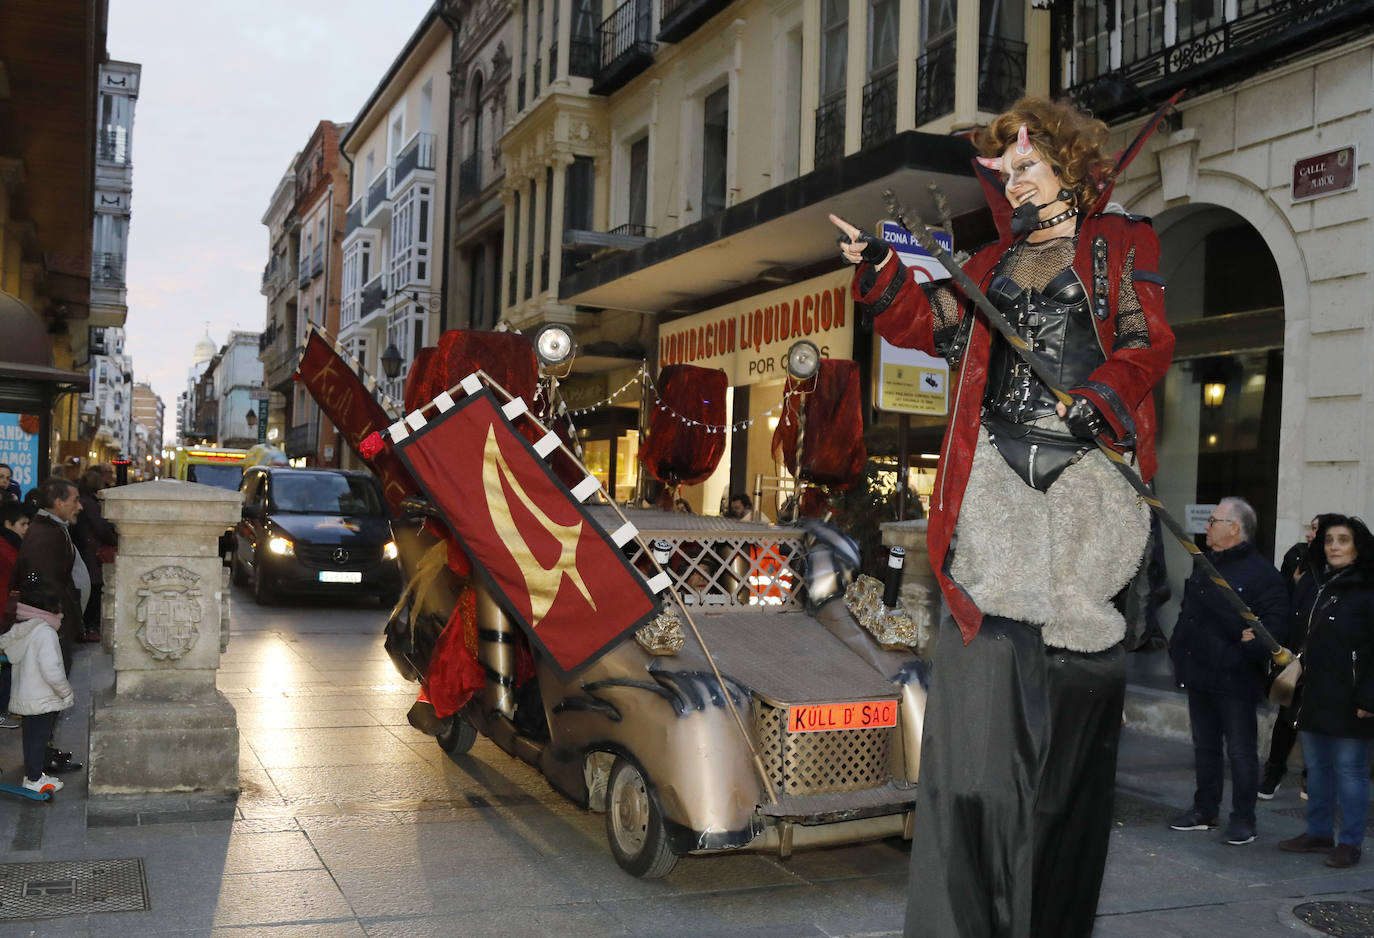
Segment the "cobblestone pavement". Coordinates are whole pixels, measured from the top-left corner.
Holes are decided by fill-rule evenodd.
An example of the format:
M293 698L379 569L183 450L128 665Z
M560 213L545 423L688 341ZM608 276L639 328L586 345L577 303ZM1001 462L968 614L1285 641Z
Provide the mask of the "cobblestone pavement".
M907 848L898 841L803 852L787 860L756 853L683 859L666 879L646 883L623 874L607 852L602 817L579 809L551 790L536 772L482 740L457 763L405 721L414 687L398 678L382 647L379 609L294 602L263 609L237 590L233 597L233 635L218 682L239 713L242 793L231 802L193 795L89 800L83 773L67 777L68 787L48 806L0 795L0 863L141 858L147 889L147 911L83 913L43 919L10 920L0 899L0 936L160 936L232 938L427 938L431 936L887 936L899 934L906 889ZM1121 757L1117 819L1096 934L1098 938L1317 935L1291 913L1301 901L1340 900L1374 903L1369 869L1328 870L1319 857L1280 854L1274 844L1302 830L1301 803L1290 786L1260 808L1260 839L1246 847L1225 846L1215 833L1174 833L1164 823L1192 797L1191 752L1186 745L1127 732ZM90 695L112 681L108 659L97 644L79 648L73 676L79 703L57 730L63 747L85 754ZM19 732L0 729L0 777L19 778Z

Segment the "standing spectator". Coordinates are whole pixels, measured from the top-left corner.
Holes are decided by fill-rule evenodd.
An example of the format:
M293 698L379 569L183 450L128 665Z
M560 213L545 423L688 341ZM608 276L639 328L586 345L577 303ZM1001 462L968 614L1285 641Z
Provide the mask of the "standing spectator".
M735 493L730 496L727 517L743 520L751 520L753 513L753 505L750 496L745 493Z
M77 486L65 479L49 478L39 486L37 500L38 510L30 527L22 542L12 578L12 583L23 584L35 582L49 585L55 594L56 609L61 615L58 637L65 672L70 675L73 644L82 631L82 610L89 597L90 579L85 564L73 543L69 528L82 510ZM45 771L50 774L81 769L82 763L72 761L71 754L50 747Z
M13 468L9 465L4 463L0 463L0 500L3 500L3 496L6 492L14 499L20 499L21 495L21 490L18 482L14 477Z
M1361 519L1339 515L1323 515L1307 556L1311 573L1300 582L1293 617L1306 620L1307 633L1296 709L1308 774L1308 802L1305 833L1277 845L1286 852L1326 852L1326 866L1340 868L1352 867L1360 860L1370 797L1370 758L1374 748L1374 583L1374 538ZM1337 804L1343 820L1338 830L1334 825Z
M1281 706L1276 717L1258 796L1262 800L1273 800L1286 771L1288 759L1297 738L1296 713L1291 707ZM1279 570L1293 597L1299 582L1308 571L1307 554L1323 515L1316 515L1304 529L1304 540L1297 543L1286 552ZM1287 640L1292 651L1300 652L1306 637L1306 620L1295 616L1291 621Z
M31 512L17 500L8 500L0 504L0 600L8 596L12 571L18 556L19 546L30 524ZM9 662L0 663L0 728L18 728L19 722L11 717L5 709L10 693L12 669ZM4 630L12 623L0 621L0 631ZM4 606L4 602L0 601L0 606Z
M14 686L9 696L9 707L23 716L22 743L25 770L24 787L35 792L58 791L64 787L62 781L48 774L52 769L52 754L47 748L59 712L74 705L74 693L65 673L58 635L62 618L57 592L31 575L26 575L17 611L19 620L9 631L0 636L0 648L12 662L15 670Z
M1256 837L1255 808L1259 781L1256 706L1261 695L1270 653L1203 570L1196 567L1186 584L1181 610L1169 647L1178 682L1187 688L1197 784L1193 806L1172 821L1169 827L1181 831L1216 829L1223 786L1222 748L1224 739L1232 776L1232 810L1223 840L1230 845L1250 844ZM1223 498L1207 521L1206 541L1212 563L1277 641L1282 641L1289 612L1288 591L1278 571L1257 551L1252 543L1258 521L1252 507L1241 498Z
M72 536L90 575L91 586L90 595L83 611L83 639L96 641L99 637L104 563L113 562L118 533L113 525L104 519L100 500L97 493L110 485L103 467L93 467L83 473L78 483L81 511L71 529Z

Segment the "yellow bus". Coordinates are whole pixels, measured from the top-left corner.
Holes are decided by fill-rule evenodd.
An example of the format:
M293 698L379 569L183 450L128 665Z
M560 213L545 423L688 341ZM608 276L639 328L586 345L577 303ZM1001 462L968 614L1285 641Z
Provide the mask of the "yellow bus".
M210 485L237 492L241 481L247 450L193 446L189 447L177 447L174 452L171 478Z

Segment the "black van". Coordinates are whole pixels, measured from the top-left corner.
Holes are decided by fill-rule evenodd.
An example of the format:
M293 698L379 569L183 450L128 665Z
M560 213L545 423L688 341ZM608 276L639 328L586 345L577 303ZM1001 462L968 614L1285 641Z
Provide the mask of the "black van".
M240 488L243 496L242 518L234 528L231 567L234 584L251 587L258 604L269 604L278 593L309 594L371 594L385 606L393 605L399 594L402 579L390 526L391 518L378 483L370 473L359 471L259 466L245 470Z

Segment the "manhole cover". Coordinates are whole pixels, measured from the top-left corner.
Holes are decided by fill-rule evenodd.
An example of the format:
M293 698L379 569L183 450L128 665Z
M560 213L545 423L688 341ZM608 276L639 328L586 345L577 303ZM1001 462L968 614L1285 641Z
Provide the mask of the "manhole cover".
M142 860L138 858L122 859L0 864L0 920L42 918L97 912L146 910L148 906L146 883Z
M1340 938L1374 938L1374 905L1362 902L1305 902L1292 910L1294 915L1320 932Z

